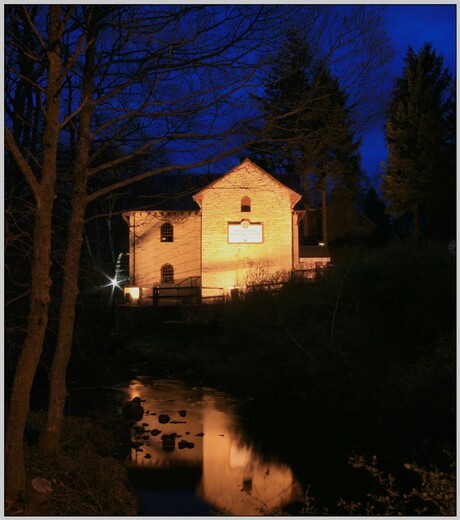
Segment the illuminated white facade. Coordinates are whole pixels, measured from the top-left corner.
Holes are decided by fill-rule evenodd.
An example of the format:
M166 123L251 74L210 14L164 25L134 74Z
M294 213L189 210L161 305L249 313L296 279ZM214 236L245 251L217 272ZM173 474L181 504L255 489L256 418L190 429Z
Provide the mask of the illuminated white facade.
M130 233L130 285L142 288L142 296L152 297L155 287L166 288L199 287L204 298L229 294L234 289L244 289L248 284L287 276L294 269L305 269L306 263L299 256L299 223L305 212L298 204L302 196L247 159L232 170L195 192L191 198L195 207L184 209L168 209L126 212L124 216L129 225ZM323 255L322 264L329 261L328 255Z

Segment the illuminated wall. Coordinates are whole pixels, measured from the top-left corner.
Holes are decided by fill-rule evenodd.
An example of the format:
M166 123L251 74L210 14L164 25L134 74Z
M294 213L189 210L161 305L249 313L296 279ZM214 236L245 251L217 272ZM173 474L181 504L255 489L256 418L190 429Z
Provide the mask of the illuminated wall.
M155 285L160 285L161 279L161 267L166 264L170 264L174 270L174 282L168 285L174 285L191 276L200 276L200 239L201 219L199 211L137 211L129 213L130 251L130 283L151 289ZM161 241L161 227L166 221L173 226L173 241Z
M297 215L293 215L293 207L301 196L283 185L249 160L245 161L193 197L200 204L202 216L202 283L204 296L215 294L215 288L222 288L227 291L234 287L243 287L248 283L255 282L264 277L272 275L280 271L290 271L294 266L294 239ZM245 236L243 227L253 227L253 232ZM244 202L250 199L249 210ZM237 232L238 224L242 226L241 233Z
M228 173L193 196L201 209L193 211L135 211L124 214L129 226L130 240L130 285L144 287L143 296L151 296L153 286L173 286L191 277L201 277L202 296L214 296L229 293L232 288L243 288L248 284L264 281L278 273L285 273L299 267L298 224L301 213L292 209L302 196L289 189L249 160L245 160ZM174 281L169 283L161 283L161 268L167 263L174 269ZM161 228L167 222L173 226L173 241L162 240Z

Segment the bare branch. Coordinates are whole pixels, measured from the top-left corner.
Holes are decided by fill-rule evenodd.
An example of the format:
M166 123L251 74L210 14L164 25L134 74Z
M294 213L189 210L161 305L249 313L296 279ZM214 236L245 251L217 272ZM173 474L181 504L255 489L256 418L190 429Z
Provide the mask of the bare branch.
M32 169L24 157L19 148L9 128L5 125L5 143L7 148L12 155L15 161L32 191L38 206L41 198L39 181L38 182Z
M30 16L29 9L28 11L27 6L23 5L25 6L22 6L22 11L25 19L30 28L37 38L40 44L43 49L46 49L47 46L36 26L33 22Z
M200 160L186 164L180 165L170 165L156 168L112 184L96 191L89 195L87 199L88 203L110 192L130 185L158 174L170 171L175 171L186 170L205 166L209 166L210 163L216 162L223 158L228 157L246 148L248 143L246 143L234 147L229 151L225 151L216 155L212 158L207 158L204 160Z

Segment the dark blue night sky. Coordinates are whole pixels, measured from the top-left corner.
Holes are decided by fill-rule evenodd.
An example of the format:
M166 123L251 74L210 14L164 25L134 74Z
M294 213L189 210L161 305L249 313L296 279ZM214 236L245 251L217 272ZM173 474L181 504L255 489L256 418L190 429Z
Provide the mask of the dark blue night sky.
M456 24L457 8L455 4L392 4L386 6L384 17L387 24L387 30L394 46L395 54L392 67L394 77L401 76L403 67L403 60L407 52L409 45L417 52L425 42L431 42L437 53L444 55L444 65L449 68L454 77L456 73ZM380 124L362 135L362 146L361 151L363 168L376 188L379 184L380 162L386 159L386 151L382 129Z
M428 3L405 3L372 4L384 6L384 12L383 16L394 53L394 57L392 62L390 84L403 72L403 61L410 45L417 53L425 42L430 42L437 53L444 56L444 66L448 68L455 78L456 72L456 25L457 5L451 0L440 4ZM373 187L379 188L381 181L381 162L386 161L387 153L383 131L384 119L380 118L369 125L361 132L356 135L361 138L361 150L362 166ZM235 166L235 157L225 159L213 168L221 172L226 171ZM350 1L349 2L331 2L331 4L345 6L352 5ZM315 1L308 1L304 4L315 4ZM365 5L371 2L358 2ZM294 2L300 5L304 2Z

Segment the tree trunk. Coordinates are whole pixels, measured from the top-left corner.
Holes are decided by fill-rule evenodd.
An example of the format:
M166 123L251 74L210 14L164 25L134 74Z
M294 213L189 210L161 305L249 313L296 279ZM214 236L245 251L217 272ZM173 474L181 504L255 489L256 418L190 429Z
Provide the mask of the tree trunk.
M303 176L303 195L305 211L305 216L303 220L303 236L308 238L309 234L309 215L308 208L309 210L308 191L308 184L307 173L305 172Z
M105 221L107 229L107 233L109 245L109 249L110 249L113 271L115 274L116 264L117 260L115 254L115 250L113 242L112 218L113 205L112 201L111 203L110 201L111 209L110 207L109 217L106 218Z
M59 450L65 403L67 395L66 382L66 373L72 346L76 304L78 293L78 280L79 264L83 235L84 217L86 206L86 182L74 192L71 216L69 223L69 236L65 255L62 298L60 310L58 335L56 349L53 359L50 375L50 391L47 416L45 425L41 433L40 442L40 449L47 454L54 454Z
M25 472L23 446L23 438L29 407L30 393L43 345L48 318L49 292L51 281L49 277L51 244L51 213L52 203L46 195L41 201L40 211L36 214L34 237L34 256L31 275L31 299L28 316L26 336L22 353L18 362L12 387L5 436L5 470L6 498L14 504L19 497L25 490Z
M327 210L327 196L326 189L325 186L322 190L322 241L326 247L328 244L328 233Z
M36 201L33 244L34 248L31 276L31 297L24 346L16 368L14 380L12 386L5 435L5 499L14 504L26 490L23 440L26 421L29 410L30 393L43 345L48 319L48 309L50 298L51 237L51 223L55 189L57 148L58 148L60 100L60 80L61 62L59 32L61 6L53 5L50 9L48 57L48 78L46 94L46 102L45 125L43 137L43 162L40 183L34 190ZM33 184L31 177L27 180Z
M67 395L66 384L66 373L72 347L78 289L78 276L81 251L83 239L84 219L87 203L88 164L92 139L91 128L91 121L94 110L94 103L92 98L96 31L96 25L93 16L93 7L90 7L88 13L89 26L87 40L91 44L86 48L83 79L82 106L74 166L75 181L72 196L72 205L71 214L68 226L68 238L65 255L63 271L63 288L59 320L57 344L50 375L50 391L47 418L40 437L40 449L47 454L54 454L60 449L60 437L64 414L65 403Z

